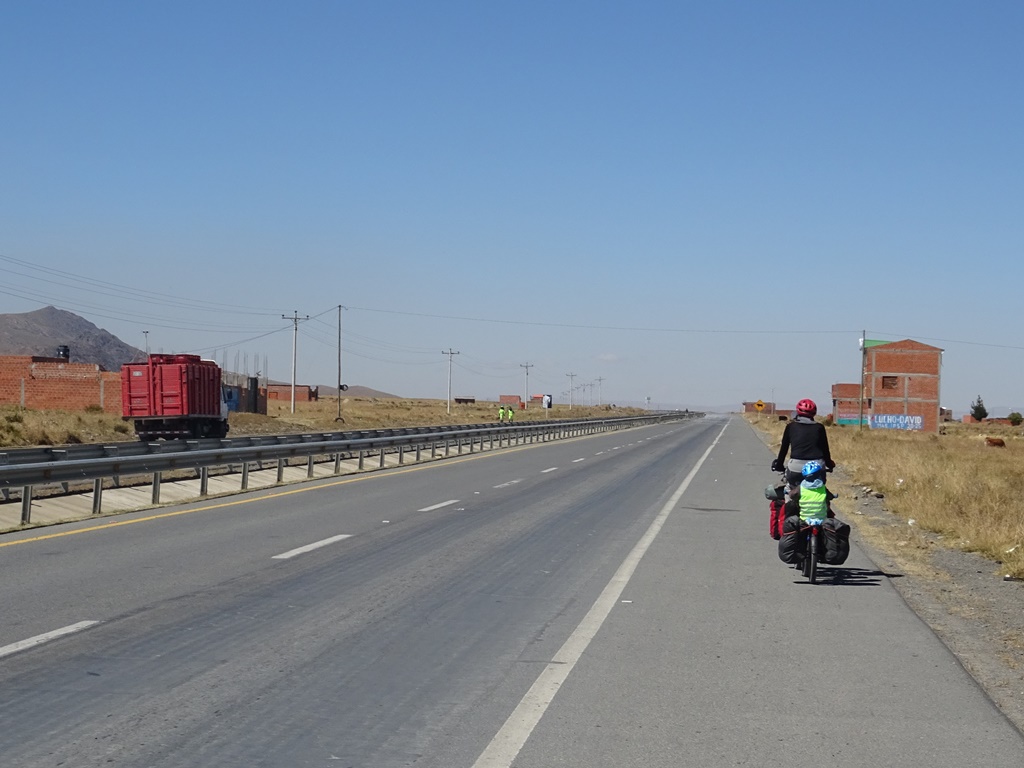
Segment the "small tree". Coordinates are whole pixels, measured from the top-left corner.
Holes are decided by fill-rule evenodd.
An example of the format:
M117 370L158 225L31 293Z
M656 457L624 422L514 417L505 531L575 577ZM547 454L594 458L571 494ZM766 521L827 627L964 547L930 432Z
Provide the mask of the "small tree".
M988 412L984 404L980 395L979 395L971 405L971 415L974 420L980 422L984 420L988 416Z
M1020 426L1024 421L1024 415L1018 412L1012 412L1008 415L1008 419L1013 427Z

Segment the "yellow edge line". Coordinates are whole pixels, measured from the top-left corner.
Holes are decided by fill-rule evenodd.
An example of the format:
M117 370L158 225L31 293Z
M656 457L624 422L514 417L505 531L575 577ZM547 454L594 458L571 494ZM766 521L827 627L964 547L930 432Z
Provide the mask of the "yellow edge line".
M238 500L182 510L111 522L70 531L65 531L5 542L0 542L0 548L103 530L112 528L230 507L348 484L365 480L378 480L397 475L436 467L436 459L422 465L380 473L379 470L351 478ZM497 453L488 452L481 454L445 461L438 466L447 466L483 458L489 458ZM542 443L501 450L500 455L528 449ZM258 489L252 491L239 491L245 493L259 493Z

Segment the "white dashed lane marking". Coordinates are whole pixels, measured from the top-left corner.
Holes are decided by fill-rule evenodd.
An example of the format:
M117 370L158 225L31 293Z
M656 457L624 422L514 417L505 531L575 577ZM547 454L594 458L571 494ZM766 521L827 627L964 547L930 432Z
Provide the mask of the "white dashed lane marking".
M540 473L549 473L557 470L559 468L555 467L552 467L541 471L543 472Z
M0 657L8 656L15 653L44 643L54 639L86 629L99 623L99 621L87 620L39 635L14 643L0 647Z
M443 502L419 509L418 512L427 512L436 510L459 502L459 499L451 499Z
M573 460L572 464L573 463L577 463L581 462L585 460L584 458L578 458L580 459Z
M303 554L328 545L351 537L351 535L346 534L335 536L300 547L274 556L271 559L289 559L298 555Z
M521 478L507 482L492 487L498 489L508 487L521 482Z

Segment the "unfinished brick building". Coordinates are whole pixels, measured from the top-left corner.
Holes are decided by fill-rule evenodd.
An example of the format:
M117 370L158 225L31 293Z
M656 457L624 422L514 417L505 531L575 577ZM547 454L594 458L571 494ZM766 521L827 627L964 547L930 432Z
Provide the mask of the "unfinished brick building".
M23 356L0 356L0 403L18 405L25 408L42 410L51 409L75 411L97 406L106 412L121 414L121 381L119 372L108 372L97 364L72 363L63 357Z
M897 342L865 341L863 356L863 401L861 401L861 385L856 383L835 384L832 388L833 418L838 424L857 424L862 410L865 424L874 429L899 429L938 432L940 420L940 389L942 349L905 338Z

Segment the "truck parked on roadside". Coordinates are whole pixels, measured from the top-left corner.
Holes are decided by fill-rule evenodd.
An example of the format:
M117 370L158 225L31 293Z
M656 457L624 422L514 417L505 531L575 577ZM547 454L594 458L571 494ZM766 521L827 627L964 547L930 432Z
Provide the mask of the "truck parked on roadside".
M125 421L131 421L138 436L141 440L219 438L226 437L228 430L228 406L222 381L222 372L216 362L188 354L150 354L145 362L124 364L121 371L122 391L122 416Z

